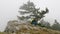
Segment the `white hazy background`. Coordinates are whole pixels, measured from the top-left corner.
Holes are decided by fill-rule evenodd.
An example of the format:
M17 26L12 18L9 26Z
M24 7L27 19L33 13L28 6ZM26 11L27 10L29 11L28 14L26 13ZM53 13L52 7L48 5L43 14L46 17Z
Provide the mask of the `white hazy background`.
M27 3L28 0L0 0L0 31L3 31L4 30L6 26L8 21L11 20L16 20L17 18L18 13L19 15L18 10L19 12L19 8L23 3ZM49 13L45 15L44 20L50 22L52 25L54 23L54 19L55 19L59 20L57 21L60 22L60 0L30 0L30 1L35 3L36 7L40 7L40 9L45 9L47 6L49 10Z

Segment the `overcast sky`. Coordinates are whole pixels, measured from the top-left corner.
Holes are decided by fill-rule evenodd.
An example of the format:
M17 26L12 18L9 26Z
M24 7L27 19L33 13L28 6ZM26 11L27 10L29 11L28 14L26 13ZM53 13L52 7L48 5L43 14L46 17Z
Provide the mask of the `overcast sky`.
M18 14L19 7L24 3L25 3L29 0L0 0L0 31L3 31L6 26L6 25L9 20L14 20L18 18L16 17ZM36 6L36 7L40 7L40 9L45 9L47 6L49 10L49 13L45 15L45 19L44 17L45 21L51 22L50 23L52 24L54 22L54 18L55 19L59 20L57 21L60 22L60 0L31 0L31 2L34 2Z

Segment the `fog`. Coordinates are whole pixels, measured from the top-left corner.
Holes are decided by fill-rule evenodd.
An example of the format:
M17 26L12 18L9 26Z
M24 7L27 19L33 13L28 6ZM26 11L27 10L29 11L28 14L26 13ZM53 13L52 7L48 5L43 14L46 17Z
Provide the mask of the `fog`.
M28 0L0 0L0 31L3 31L4 30L6 26L8 21L11 20L16 20L17 18L19 8L22 4L27 3ZM57 19L59 23L60 21L60 0L30 0L31 2L35 2L33 3L37 6L35 7L41 7L39 8L44 10L47 6L49 10L49 13L45 15L44 20L50 22L52 25L55 19Z

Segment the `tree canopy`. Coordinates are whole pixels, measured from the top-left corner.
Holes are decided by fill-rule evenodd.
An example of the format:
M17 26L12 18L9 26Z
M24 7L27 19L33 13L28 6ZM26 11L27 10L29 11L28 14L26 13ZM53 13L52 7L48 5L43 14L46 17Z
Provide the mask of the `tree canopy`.
M45 10L40 11L39 12L40 8L36 8L33 2L28 1L27 4L23 4L19 9L25 10L23 11L19 11L20 15L30 14L28 16L24 16L22 17L18 16L18 19L22 19L21 18L25 19L26 17L26 19L35 18L40 19L46 16L43 16L50 11L48 9L47 7Z

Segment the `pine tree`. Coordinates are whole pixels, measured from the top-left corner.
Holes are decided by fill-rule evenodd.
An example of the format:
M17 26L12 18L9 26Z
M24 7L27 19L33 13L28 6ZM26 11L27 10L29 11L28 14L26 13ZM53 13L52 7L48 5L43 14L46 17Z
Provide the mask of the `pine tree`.
M23 11L19 11L20 15L30 14L28 16L24 16L22 17L18 16L18 19L22 19L21 20L33 18L33 19L37 18L37 20L42 18L45 17L44 15L49 12L48 8L46 8L46 10L39 11L40 9L41 8L36 8L33 2L28 1L27 4L23 4L19 9L25 10Z

